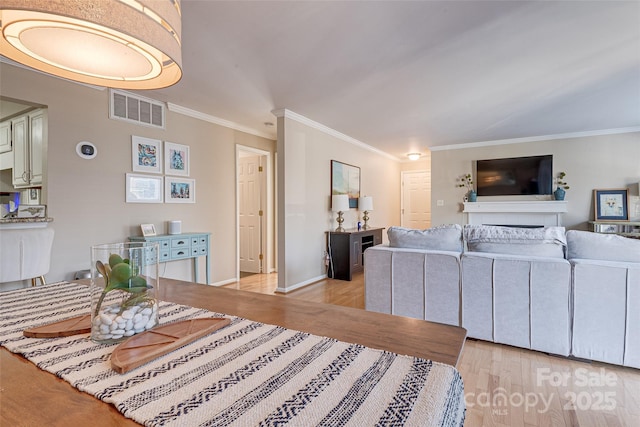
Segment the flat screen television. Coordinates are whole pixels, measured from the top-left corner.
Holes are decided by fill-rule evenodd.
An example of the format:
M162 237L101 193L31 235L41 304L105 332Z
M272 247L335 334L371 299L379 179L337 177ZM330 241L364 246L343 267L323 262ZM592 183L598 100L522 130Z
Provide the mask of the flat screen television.
M477 192L478 196L523 195L545 195L552 194L553 181L552 172L552 155L544 155L540 156L533 156L513 158L478 160L476 164L476 170Z

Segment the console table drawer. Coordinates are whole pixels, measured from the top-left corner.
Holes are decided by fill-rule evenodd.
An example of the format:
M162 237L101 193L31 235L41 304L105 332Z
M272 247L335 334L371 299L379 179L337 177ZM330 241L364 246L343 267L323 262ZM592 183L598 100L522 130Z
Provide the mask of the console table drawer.
M201 256L207 254L208 250L207 250L206 246L202 247L195 247L191 249L191 252L193 256Z
M160 262L165 262L170 260L170 256L171 254L169 250L162 250L161 249L159 258Z
M172 249L179 248L189 248L190 244L190 238L186 238L182 237L184 238L177 238L171 239L171 247Z
M178 259L185 258L193 256L192 255L189 249L187 248L180 248L176 249L172 249L171 254L171 259Z
M208 236L199 236L192 238L191 243L192 246L200 246L207 245L208 240Z

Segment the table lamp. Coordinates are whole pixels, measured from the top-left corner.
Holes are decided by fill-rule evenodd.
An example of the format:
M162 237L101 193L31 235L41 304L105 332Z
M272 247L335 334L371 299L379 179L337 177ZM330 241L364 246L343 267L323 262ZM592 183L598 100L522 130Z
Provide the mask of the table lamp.
M371 196L364 196L359 198L359 210L363 212L363 220L364 222L363 229L368 229L369 227L367 222L369 221L368 213L373 210L373 201Z
M332 211L337 212L338 216L337 218L338 226L335 231L338 232L343 232L346 230L342 226L343 221L344 223L343 213L349 209L349 200L348 195L344 194L338 195L332 195Z

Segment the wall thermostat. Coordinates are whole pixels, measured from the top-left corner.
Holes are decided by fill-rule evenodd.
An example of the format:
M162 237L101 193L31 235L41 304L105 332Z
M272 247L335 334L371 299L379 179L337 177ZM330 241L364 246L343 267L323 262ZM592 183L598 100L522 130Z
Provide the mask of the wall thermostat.
M97 154L97 150L96 146L92 143L83 141L76 144L76 152L81 158L86 159L91 159L95 158Z

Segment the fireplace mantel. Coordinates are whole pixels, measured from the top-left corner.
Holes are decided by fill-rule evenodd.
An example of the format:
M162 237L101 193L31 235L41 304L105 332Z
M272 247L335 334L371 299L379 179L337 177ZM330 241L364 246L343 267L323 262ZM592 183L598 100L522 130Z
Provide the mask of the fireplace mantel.
M530 201L504 201L482 202L465 202L463 212L468 214L468 224L475 225L516 225L539 226L562 226L561 215L567 212L567 201L544 201L532 200Z

